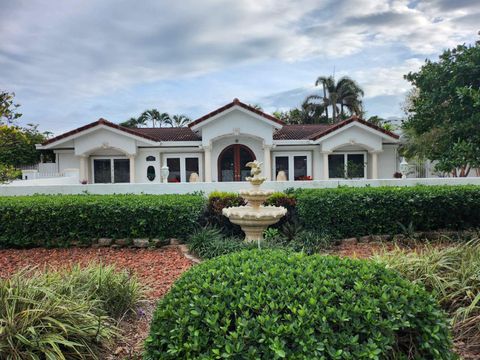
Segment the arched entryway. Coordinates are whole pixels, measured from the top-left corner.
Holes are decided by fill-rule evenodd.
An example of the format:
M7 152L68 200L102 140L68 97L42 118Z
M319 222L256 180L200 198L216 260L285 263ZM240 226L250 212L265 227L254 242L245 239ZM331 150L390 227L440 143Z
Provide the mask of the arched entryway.
M245 166L247 163L256 159L255 155L249 147L239 144L235 144L227 147L221 152L218 158L218 181L245 181L250 174L250 169Z

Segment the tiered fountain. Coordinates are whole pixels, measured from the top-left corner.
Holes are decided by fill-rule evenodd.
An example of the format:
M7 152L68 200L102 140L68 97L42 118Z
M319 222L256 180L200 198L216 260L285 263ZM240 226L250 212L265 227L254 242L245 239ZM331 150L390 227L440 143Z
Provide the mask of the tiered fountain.
M260 176L261 172L260 166L263 164L256 160L245 165L251 168L251 173L252 177L246 177L253 187L248 190L240 190L239 193L248 202L246 206L224 208L222 212L233 223L239 225L246 235L245 242L263 241L263 232L268 226L276 223L287 213L287 209L283 207L271 206L264 206L262 205L269 196L275 192L272 190L261 190L260 185L267 179Z

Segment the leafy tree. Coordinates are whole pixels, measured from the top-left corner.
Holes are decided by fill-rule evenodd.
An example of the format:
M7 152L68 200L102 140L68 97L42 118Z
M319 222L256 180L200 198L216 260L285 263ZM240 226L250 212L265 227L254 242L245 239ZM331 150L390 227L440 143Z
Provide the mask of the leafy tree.
M303 102L300 108L296 108L285 111L277 111L273 113L274 116L288 124L310 124L329 123L329 119L323 115L323 111L320 107L312 106L306 102Z
M405 104L408 117L403 124L406 142L403 148L404 154L408 157L414 157L436 161L436 170L449 172L454 176L468 176L471 169L480 167L480 43L471 46L460 45L453 49L444 51L437 62L427 61L417 73L410 73L404 77L415 86L415 91L411 92Z
M0 125L13 123L16 120L23 115L16 110L20 105L14 103L14 98L15 94L0 90Z
M21 175L21 172L10 165L5 165L0 163L0 184L4 184L9 182L17 178Z
M331 123L334 123L347 117L347 115L362 115L362 98L364 93L360 86L352 79L347 76L340 78L337 83L332 75L328 77L319 77L314 84L323 88L323 95L311 95L307 97L304 104L309 111L319 114L325 113L326 118L329 119L329 107L332 111Z
M42 133L38 131L37 125L30 125L24 128L11 125L0 125L0 164L15 166L30 165L38 163L40 159L40 152L36 150L35 145L43 142L46 140L46 136Z
M395 128L391 122L390 120L387 120L376 115L368 118L367 121L386 130L391 131L395 130Z

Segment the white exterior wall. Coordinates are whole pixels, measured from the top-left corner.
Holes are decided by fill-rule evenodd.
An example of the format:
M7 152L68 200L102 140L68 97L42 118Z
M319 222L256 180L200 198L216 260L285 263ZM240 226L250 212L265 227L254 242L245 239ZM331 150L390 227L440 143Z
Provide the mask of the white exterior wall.
M100 129L94 132L91 132L80 137L74 141L75 145L75 155L87 155L93 153L97 150L101 149L104 147L112 148L118 150L126 155L135 155L137 151L137 145L135 140L126 136L120 135L112 131L105 129Z
M232 110L234 111L229 112L222 116L201 127L202 140L203 146L208 146L213 141L218 138L227 136L242 135L258 138L262 142L269 145L273 144L273 133L274 127L244 112L237 109Z
M65 180L60 183L54 184L52 182L59 179L40 179L38 180L16 181L6 185L0 185L0 196L15 196L39 194L81 194L87 191L92 194L181 194L201 191L207 194L213 191L238 191L249 187L250 185L243 182L189 183L145 184L91 184L85 185L77 184L66 185ZM360 180L341 180L280 182L272 181L263 183L262 188L280 191L293 187L298 188L334 188L341 186L361 187L368 186L376 187L381 186L415 186L420 184L425 185L480 185L480 177L475 178L440 178L406 179Z
M59 150L54 152L59 155L58 156L58 165L57 163L58 171L59 173L63 173L66 169L79 169L80 165L80 162L79 157L75 156L74 151L75 150Z
M321 141L322 151L333 151L340 148L347 146L352 145L358 146L368 150L382 150L382 137L381 137L359 127L354 125L344 130L339 131L334 133L326 139Z
M397 145L384 144L383 147L383 151L378 154L378 171L379 179L392 179L394 174L397 170Z

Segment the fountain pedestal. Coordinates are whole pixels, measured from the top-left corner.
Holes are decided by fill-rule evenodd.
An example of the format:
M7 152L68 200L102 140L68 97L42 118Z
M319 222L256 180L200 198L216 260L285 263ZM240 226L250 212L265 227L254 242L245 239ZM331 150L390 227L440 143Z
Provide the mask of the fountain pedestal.
M265 178L259 176L261 172L260 165L262 164L255 160L246 164L246 166L251 168L252 177L246 178L252 185L252 189L246 190L240 190L238 194L248 201L246 206L224 208L222 212L231 222L240 226L245 233L245 242L251 242L255 241L259 242L263 240L263 232L269 226L276 223L287 213L287 209L283 207L267 206L262 205L269 196L275 192L272 190L264 190L260 189L260 185L265 181Z

